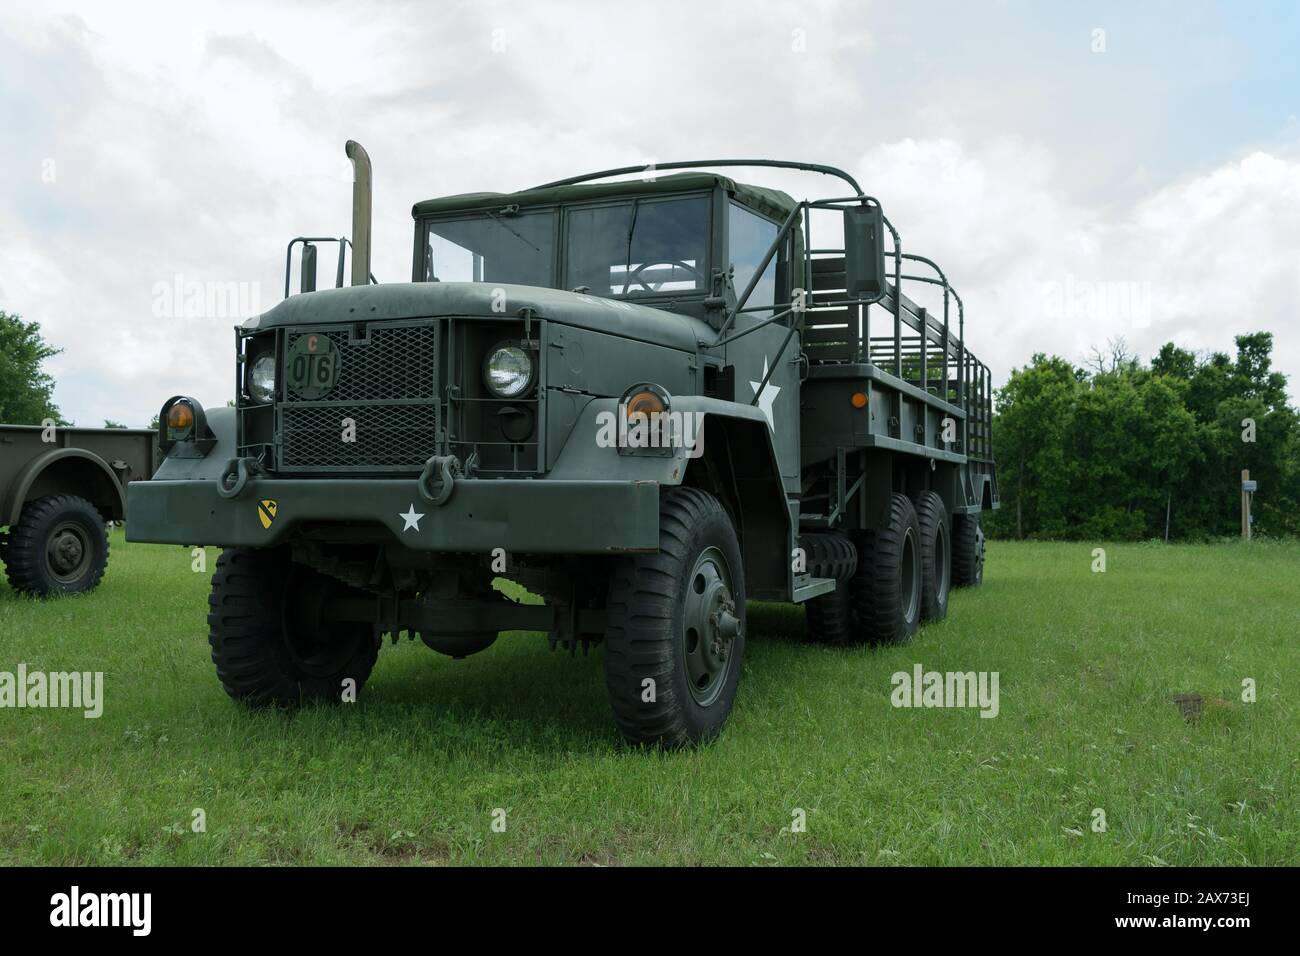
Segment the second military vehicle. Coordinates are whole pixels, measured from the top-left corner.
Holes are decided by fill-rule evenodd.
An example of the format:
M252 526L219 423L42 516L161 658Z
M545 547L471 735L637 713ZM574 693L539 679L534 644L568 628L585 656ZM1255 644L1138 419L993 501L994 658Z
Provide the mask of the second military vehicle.
M361 147L347 144L355 168L353 237L339 242L339 285L351 249L351 287L314 291L318 239L302 239L301 289L278 305L235 329L234 408L206 409L183 395L168 400L159 417L165 460L153 480L130 485L130 540L223 546L210 594L209 637L218 676L230 696L253 704L348 698L369 676L383 635L408 634L457 659L484 650L504 631L541 631L567 650L602 643L609 696L620 731L632 742L684 746L714 737L733 708L747 638L746 600L803 603L810 640L838 644L908 641L922 621L946 614L950 585L981 582L984 550L979 514L999 503L990 443L990 374L965 347L963 303L934 262L903 251L898 232L849 174L827 166L759 160L710 160L608 170L516 192L458 195L415 204L412 281L377 285L370 273L370 161ZM839 178L841 196L806 201L717 174L731 166L790 168ZM930 283L943 307L928 311L902 292L905 284ZM496 584L502 577L545 599L540 605L511 601Z
M40 596L87 591L97 586L107 567L109 551L106 522L124 520L127 482L150 477L156 464L157 433L150 429L87 428L63 427L50 422L44 425L0 425L0 526L8 525L0 537L0 560L4 563L9 584L17 591Z

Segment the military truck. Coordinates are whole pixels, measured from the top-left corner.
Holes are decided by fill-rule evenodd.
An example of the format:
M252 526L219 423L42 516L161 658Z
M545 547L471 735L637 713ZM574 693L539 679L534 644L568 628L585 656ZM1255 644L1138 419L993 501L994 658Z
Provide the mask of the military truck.
M209 638L219 680L232 697L255 705L348 698L370 675L382 637L405 634L457 659L480 652L509 630L539 632L570 652L602 643L607 687L617 725L629 742L676 747L717 735L735 700L748 633L747 600L804 604L809 641L840 645L908 641L923 620L946 615L950 586L980 584L985 553L979 515L999 503L990 445L990 373L965 347L963 302L935 262L903 251L898 232L850 174L822 164L726 159L610 169L507 194L474 192L415 204L411 282L377 284L370 272L371 161L357 143L347 143L354 167L353 236L337 241L339 286L349 251L351 286L314 291L318 240L301 237L300 293L234 329L235 408L205 409L188 396L171 397L159 413L165 460L153 480L130 485L130 540L223 546L209 600ZM797 170L840 179L839 197L805 200L720 175L729 166ZM925 282L933 289L933 312L903 293ZM543 600L514 601L501 578Z
M147 479L154 471L157 447L155 430L59 427L51 423L46 425L0 425L0 525L8 528L0 537L0 555L10 584L15 590L40 596L87 591L97 586L106 570L109 554L106 522L124 520L126 507L125 485L134 479Z

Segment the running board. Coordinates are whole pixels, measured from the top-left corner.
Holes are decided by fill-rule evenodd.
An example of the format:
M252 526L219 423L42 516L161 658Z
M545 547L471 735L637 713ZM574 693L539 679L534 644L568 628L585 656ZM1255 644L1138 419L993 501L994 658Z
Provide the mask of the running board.
M811 599L834 591L837 585L836 579L830 578L817 578L808 576L796 579L793 599L795 603L801 603Z

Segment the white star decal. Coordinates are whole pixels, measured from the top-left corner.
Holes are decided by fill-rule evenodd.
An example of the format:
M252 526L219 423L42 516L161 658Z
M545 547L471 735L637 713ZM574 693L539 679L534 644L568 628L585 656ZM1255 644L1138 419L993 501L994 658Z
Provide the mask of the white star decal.
M413 503L408 506L408 512L404 514L400 512L398 516L403 519L404 523L403 532L414 529L419 532L419 521L424 517L424 513L415 513Z
M774 432L775 428L774 423L773 404L782 389L776 386L770 380L759 398L759 406L769 422L769 426ZM749 382L752 388L756 395L763 380ZM768 358L764 358L763 379L768 376Z

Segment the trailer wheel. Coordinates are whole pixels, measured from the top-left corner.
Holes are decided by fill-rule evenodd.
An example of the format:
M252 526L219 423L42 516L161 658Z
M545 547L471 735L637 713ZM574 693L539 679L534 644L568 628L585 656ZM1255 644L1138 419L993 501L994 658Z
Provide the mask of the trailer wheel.
M311 701L341 702L349 689L359 692L377 660L379 641L369 623L326 621L323 610L330 598L358 592L303 565L292 563L286 550L237 548L224 551L218 560L209 598L209 641L219 680L229 697L253 706L275 705L288 706Z
M78 593L92 590L101 580L108 562L109 546L105 524L96 507L85 499L70 495L51 495L28 502L21 513L18 523L10 530L5 548L5 561L8 580L16 591L42 596L61 593Z
M985 555L985 540L978 514L960 514L953 517L953 542L952 575L953 583L955 587L977 586L982 583Z
M879 530L864 532L860 543L858 572L854 580L855 607L862 634L870 643L900 643L911 639L920 625L922 580L920 530L914 506L904 494L891 495L886 523Z
M660 546L658 552L620 558L611 569L604 658L608 692L619 729L630 743L675 748L706 742L718 734L733 707L743 659L746 623L744 567L732 520L715 497L697 488L674 488L663 494L660 507Z
M921 613L924 620L938 620L946 616L951 578L951 557L948 516L942 500L935 492L925 492L916 499L915 506L920 532L922 575L921 593L922 597Z
M846 536L836 533L811 533L800 536L800 544L805 550L808 571L814 577L831 577L838 580L835 590L804 602L807 638L810 642L840 646L856 643L858 627L855 614L851 581L857 566L857 550Z

